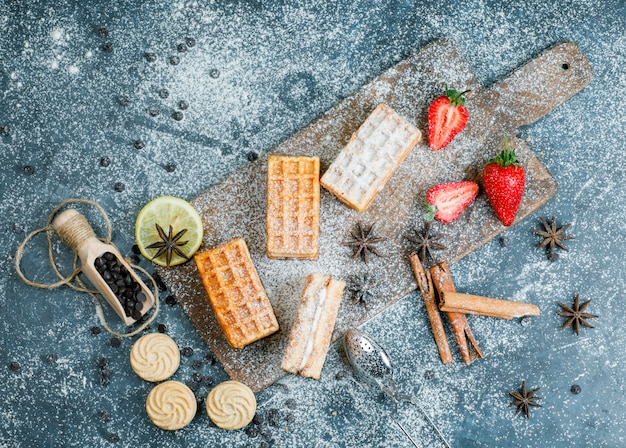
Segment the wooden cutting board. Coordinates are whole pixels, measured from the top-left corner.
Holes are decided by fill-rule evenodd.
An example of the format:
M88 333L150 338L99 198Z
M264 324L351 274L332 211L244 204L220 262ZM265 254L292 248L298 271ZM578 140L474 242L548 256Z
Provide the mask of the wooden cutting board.
M468 179L479 180L483 165L501 149L503 135L516 136L518 127L532 123L584 88L592 79L591 66L576 45L569 43L560 44L546 51L491 88L481 86L451 41L435 41L383 73L272 150L270 154L320 156L322 174L378 103L386 103L422 131L423 137L366 212L361 214L347 207L322 188L321 198L321 234L318 260L271 260L265 255L266 233L266 155L220 182L191 201L202 217L204 226L204 247L211 247L238 236L246 240L258 272L272 304L281 329L275 334L240 350L230 348L220 330L193 262L174 268L159 271L195 327L232 378L248 385L255 391L261 390L285 375L280 365L299 300L304 277L311 272L325 273L346 281L352 274L369 272L375 280L379 294L367 307L352 302L348 293L343 299L333 336L336 341L348 328L362 324L417 287L408 261L412 245L405 237L423 226L421 209L427 189L438 183ZM458 220L448 225L435 224L434 231L445 235L441 242L449 248L437 254L451 264L489 241L505 229L496 218L482 192ZM443 92L445 84L460 91L471 89L466 102L470 117L468 127L445 149L433 152L427 145L427 112L429 104ZM557 189L555 180L523 141L514 138L512 143L527 174L527 186L516 221L522 220L552 197ZM373 257L368 264L352 259L351 249L342 244L358 221L377 224L378 232L388 235L389 241L378 246L386 256L382 258Z

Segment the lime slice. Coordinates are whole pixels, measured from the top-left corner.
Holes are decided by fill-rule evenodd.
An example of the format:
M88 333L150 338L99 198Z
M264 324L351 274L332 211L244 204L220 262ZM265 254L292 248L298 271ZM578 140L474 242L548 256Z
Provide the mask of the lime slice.
M162 196L151 201L142 208L137 217L135 231L136 242L142 254L148 259L161 266L174 266L185 262L196 252L202 243L203 227L200 216L190 203L182 199L170 196ZM181 232L185 232L175 241L167 241L175 238ZM159 234L159 226L163 233Z

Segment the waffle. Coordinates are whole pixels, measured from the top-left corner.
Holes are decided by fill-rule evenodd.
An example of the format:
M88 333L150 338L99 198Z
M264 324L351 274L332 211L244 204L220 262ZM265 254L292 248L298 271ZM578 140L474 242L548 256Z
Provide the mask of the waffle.
M288 372L306 377L319 379L329 346L345 285L343 281L337 280L328 275L311 274L306 277L300 303L290 335L287 348L282 361L281 368Z
M195 259L202 281L219 324L229 344L235 348L242 348L251 343L267 336L277 331L279 327L270 302L266 294L250 257L246 243L242 238L236 238L222 245L195 255Z
M373 200L421 137L420 131L401 117L391 108L383 104L379 104L350 140L334 161L321 179L321 185L349 206L360 212L365 211Z
M267 190L267 255L271 258L287 258L316 259L318 255L320 202L319 171L319 157L311 157L269 156L268 161Z

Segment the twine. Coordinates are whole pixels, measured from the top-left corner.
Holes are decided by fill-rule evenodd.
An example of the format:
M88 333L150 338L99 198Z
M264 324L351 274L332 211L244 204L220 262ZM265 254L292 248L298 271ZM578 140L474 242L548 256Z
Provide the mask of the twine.
M139 266L129 263L132 268L141 272L151 281L155 299L155 308L149 319L144 322L136 329L128 333L118 333L110 328L104 314L104 309L98 291L89 289L78 276L82 272L82 268L77 266L78 258L76 250L84 239L95 235L89 224L82 216L76 215L84 221L75 220L76 229L67 231L67 226L65 231L61 230L60 238L74 250L73 271L65 277L60 271L54 258L52 236L54 229L52 225L53 220L60 210L70 203L87 204L96 207L104 219L107 229L107 238L98 238L103 242L117 248L111 241L112 231L112 225L105 210L97 203L91 200L74 198L65 200L55 207L48 219L46 226L29 233L17 248L15 256L15 268L18 275L27 285L43 289L53 289L66 285L76 291L90 294L96 305L96 313L102 326L111 334L118 337L131 337L143 331L157 316L159 309L159 292L154 278L144 269ZM52 283L41 283L30 280L22 272L20 264L26 244L35 236L45 232L47 237L49 262L59 281Z

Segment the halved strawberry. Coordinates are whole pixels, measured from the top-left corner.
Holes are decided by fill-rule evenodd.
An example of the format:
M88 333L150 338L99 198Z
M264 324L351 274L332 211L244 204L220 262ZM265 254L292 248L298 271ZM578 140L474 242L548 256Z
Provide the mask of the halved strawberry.
M444 223L452 222L460 216L465 208L475 199L479 191L479 187L477 183L472 181L462 181L445 183L433 186L428 192L426 196L427 203L425 207L426 213L423 218L427 221L431 221L434 218Z
M465 106L465 99L462 95L466 93L450 89L446 86L446 94L439 97L434 100L429 109L428 116L428 121L429 131L428 135L430 147L434 150L440 150L449 144L455 136L465 128L468 120L468 112Z

